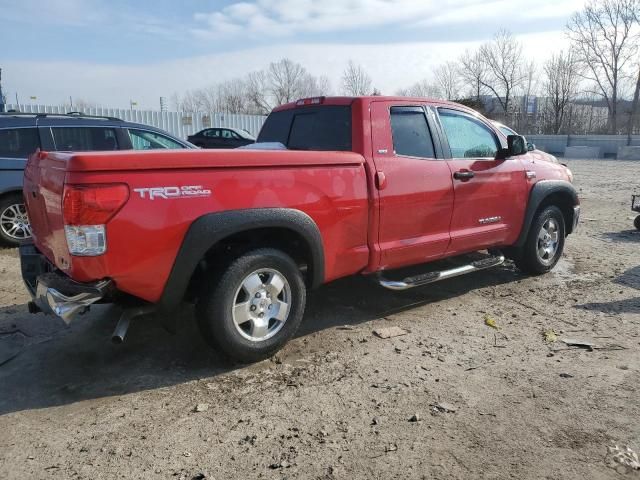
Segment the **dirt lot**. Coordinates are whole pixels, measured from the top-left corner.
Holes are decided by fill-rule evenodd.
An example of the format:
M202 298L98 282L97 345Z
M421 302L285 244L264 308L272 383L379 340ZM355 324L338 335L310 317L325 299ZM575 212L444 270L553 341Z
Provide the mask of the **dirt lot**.
M569 237L565 256L554 272L538 278L521 276L511 265L400 294L388 292L359 277L335 282L312 294L301 333L276 358L250 366L225 365L200 339L190 311L184 311L180 332L172 337L151 319L134 322L122 347L108 343L116 319L114 310L99 307L66 327L55 319L26 313L27 295L21 283L16 250L0 252L0 478L187 478L320 478L324 479L515 478L640 478L640 473L622 468L607 455L607 445L626 445L640 451L640 233L633 231L630 193L640 182L640 163L617 161L571 161L583 202L583 220L578 233ZM543 332L552 328L558 337L592 341L598 348L592 351L544 341ZM375 328L398 326L410 332L406 335L384 340L371 335ZM484 324L487 314L497 322L499 331Z

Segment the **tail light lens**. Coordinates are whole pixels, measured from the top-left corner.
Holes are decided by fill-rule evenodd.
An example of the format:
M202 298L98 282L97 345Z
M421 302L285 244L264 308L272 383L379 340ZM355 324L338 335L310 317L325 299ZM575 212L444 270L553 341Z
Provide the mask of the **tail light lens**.
M65 185L63 197L63 216L65 225L104 225L122 208L127 201L129 196L128 186L124 184L110 184L108 185Z
M105 253L107 245L105 224L127 203L129 195L128 186L123 184L109 184L107 185L66 185L63 194L63 216L65 227L65 233L69 251L72 255L83 256L97 256Z

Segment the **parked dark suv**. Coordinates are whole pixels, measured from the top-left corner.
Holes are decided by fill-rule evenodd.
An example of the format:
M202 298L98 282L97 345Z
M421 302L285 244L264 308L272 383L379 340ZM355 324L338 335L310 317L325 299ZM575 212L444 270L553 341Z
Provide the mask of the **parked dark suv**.
M145 149L175 149L196 148L192 144L179 139L159 129L145 125L126 122L116 118L87 116L79 113L63 114L46 114L2 113L0 117L0 246L17 246L20 241L30 237L30 227L22 196L23 172L28 156L38 148L47 151L80 151Z

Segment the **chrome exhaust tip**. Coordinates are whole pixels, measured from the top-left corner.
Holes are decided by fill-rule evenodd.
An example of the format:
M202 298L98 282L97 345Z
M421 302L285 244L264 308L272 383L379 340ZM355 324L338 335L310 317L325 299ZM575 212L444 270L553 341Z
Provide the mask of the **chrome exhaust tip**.
M129 327L131 317L125 314L123 314L120 318L112 335L112 343L119 345L123 343Z
M123 311L120 317L112 335L112 343L119 345L123 343L130 325L130 322L133 318L151 313L155 311L155 306L148 304L128 308Z

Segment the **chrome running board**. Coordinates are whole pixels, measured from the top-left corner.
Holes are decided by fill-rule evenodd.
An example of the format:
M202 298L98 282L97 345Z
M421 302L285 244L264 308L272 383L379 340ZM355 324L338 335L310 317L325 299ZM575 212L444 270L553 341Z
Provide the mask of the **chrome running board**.
M378 283L383 287L392 290L399 291L421 286L454 277L498 266L505 262L505 257L502 255L497 255L474 261L468 264L446 270L430 272L413 276L407 277L402 280L392 280L386 279L380 274L378 274Z

